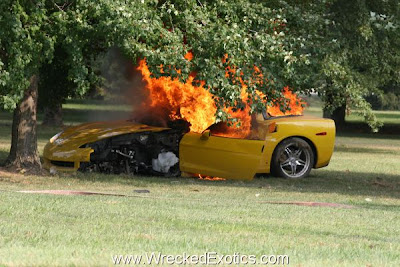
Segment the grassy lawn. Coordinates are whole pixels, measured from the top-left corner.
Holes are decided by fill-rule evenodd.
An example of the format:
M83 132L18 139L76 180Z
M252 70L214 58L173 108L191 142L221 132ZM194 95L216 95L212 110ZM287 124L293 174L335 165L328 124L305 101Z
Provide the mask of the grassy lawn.
M129 177L122 175L82 174L62 174L54 176L26 176L0 172L0 265L20 266L45 265L70 265L87 266L112 265L112 256L116 254L142 254L153 251L165 254L201 254L212 251L222 254L238 253L259 256L265 254L289 255L291 266L400 266L400 137L394 135L364 134L347 134L337 136L335 152L330 165L325 168L312 171L310 177L300 180L287 180L270 177L259 177L250 182L232 181L208 181L186 178ZM100 104L68 103L65 112L66 124L75 124L90 118L91 109L99 116ZM122 194L128 196L70 196L20 193L19 190L42 190L46 189L77 190ZM0 113L0 162L6 157L10 144L11 114ZM352 205L353 209L272 204L271 201L302 201L325 202ZM49 138L60 129L39 127L39 147L41 151ZM396 121L400 121L400 113L386 113ZM127 116L128 110L120 108L115 115ZM138 189L148 189L150 193L134 193Z

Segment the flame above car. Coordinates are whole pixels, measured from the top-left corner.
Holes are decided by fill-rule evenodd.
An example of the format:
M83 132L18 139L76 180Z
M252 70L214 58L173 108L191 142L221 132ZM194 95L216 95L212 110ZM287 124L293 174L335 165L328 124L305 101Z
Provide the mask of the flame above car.
M200 133L216 122L216 116L217 108L215 104L215 100L216 96L212 95L205 87L204 82L200 81L200 86L193 85L195 78L193 74L183 83L177 78L163 76L155 79L150 71L145 59L141 59L137 68L142 73L142 78L145 83L144 89L146 90L147 96L146 100L142 103L142 109L146 110L146 116L152 116L172 121L181 119L190 123L190 131ZM236 138L246 138L250 136L254 123L251 116L248 101L249 96L247 91L247 87L240 77L241 89L240 95L241 101L245 104L243 109L224 108L224 111L237 121L230 126L226 127L219 127L220 131L212 133L220 136ZM271 116L294 115L301 115L304 109L305 103L294 93L288 87L284 87L282 93L287 107L283 108L278 104L266 106L266 110ZM235 67L226 67L226 76L235 71ZM258 96L266 103L267 100L263 92L257 91ZM188 60L192 60L193 54L190 52L184 56ZM261 76L259 69L255 67L255 74Z

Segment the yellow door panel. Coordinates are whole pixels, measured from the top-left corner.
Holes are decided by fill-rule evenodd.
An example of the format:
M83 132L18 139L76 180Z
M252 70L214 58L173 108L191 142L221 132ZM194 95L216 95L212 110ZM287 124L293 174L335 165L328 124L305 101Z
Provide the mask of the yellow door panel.
M258 167L264 147L266 141L227 138L214 136L203 138L201 134L191 133L187 133L180 142L180 167L181 171L191 173L197 173L205 175L228 178L234 179L251 180L254 176Z

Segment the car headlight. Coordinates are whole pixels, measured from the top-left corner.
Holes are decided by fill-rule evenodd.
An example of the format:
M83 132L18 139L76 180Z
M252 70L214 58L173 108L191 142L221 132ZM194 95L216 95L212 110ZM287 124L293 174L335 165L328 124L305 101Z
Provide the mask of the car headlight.
M56 139L57 141L57 139L63 132L62 131L60 132L55 135L50 139L50 143L53 143Z

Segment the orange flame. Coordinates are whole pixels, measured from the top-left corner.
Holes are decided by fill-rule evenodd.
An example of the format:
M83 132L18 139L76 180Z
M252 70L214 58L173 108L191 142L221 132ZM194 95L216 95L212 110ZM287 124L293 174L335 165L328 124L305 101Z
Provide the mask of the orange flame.
M183 119L191 123L190 130L199 133L215 122L216 107L211 93L205 89L202 85L198 87L192 85L194 78L192 75L184 84L176 78L173 79L169 77L151 78L151 73L149 70L145 60L141 60L138 67L142 74L143 78L146 82L146 88L149 94L150 107L166 111L171 120Z
M198 174L199 180L203 180L214 181L223 181L227 180L225 178L217 177L204 176L204 177L200 175L202 174Z
M300 115L303 113L306 103L290 90L288 86L285 86L283 92L284 97L288 102L287 104L290 109L291 110L287 109L285 112L281 112L280 105L276 104L272 106L268 106L267 108L267 112L272 116L296 115Z
M141 60L137 69L141 72L143 80L146 82L146 87L148 94L148 103L143 103L147 108L150 107L150 111L160 114L167 115L169 120L183 119L190 123L190 131L200 133L206 129L215 122L215 116L217 109L215 104L213 95L204 87L204 82L199 86L193 86L194 75L190 75L185 84L176 78L167 77L153 78L145 60ZM218 125L215 135L234 138L245 138L250 136L252 128L252 117L250 114L250 107L248 104L249 97L246 86L241 77L237 79L241 86L241 92L240 96L241 100L246 106L242 109L225 108L225 111L238 121L229 127L225 124ZM282 113L279 104L267 107L267 111L271 116L298 115L302 114L305 103L300 99L288 87L284 87L283 94L289 109ZM262 73L255 65L254 70L255 83L262 81ZM226 75L234 76L237 68L228 66L226 69ZM265 102L266 100L265 96L262 92L256 91L257 95ZM191 61L194 55L190 52L185 55L185 59ZM227 54L223 59L224 64L227 59Z
M250 113L250 107L246 104L244 108L245 109L235 110L232 108L225 108L225 112L226 112L232 116L230 117L239 120L229 127L224 127L222 131L218 131L217 135L219 136L235 138L246 138L250 134L252 126L252 121ZM243 85L241 92L241 100L245 103L247 103L248 95L246 91L246 86Z

